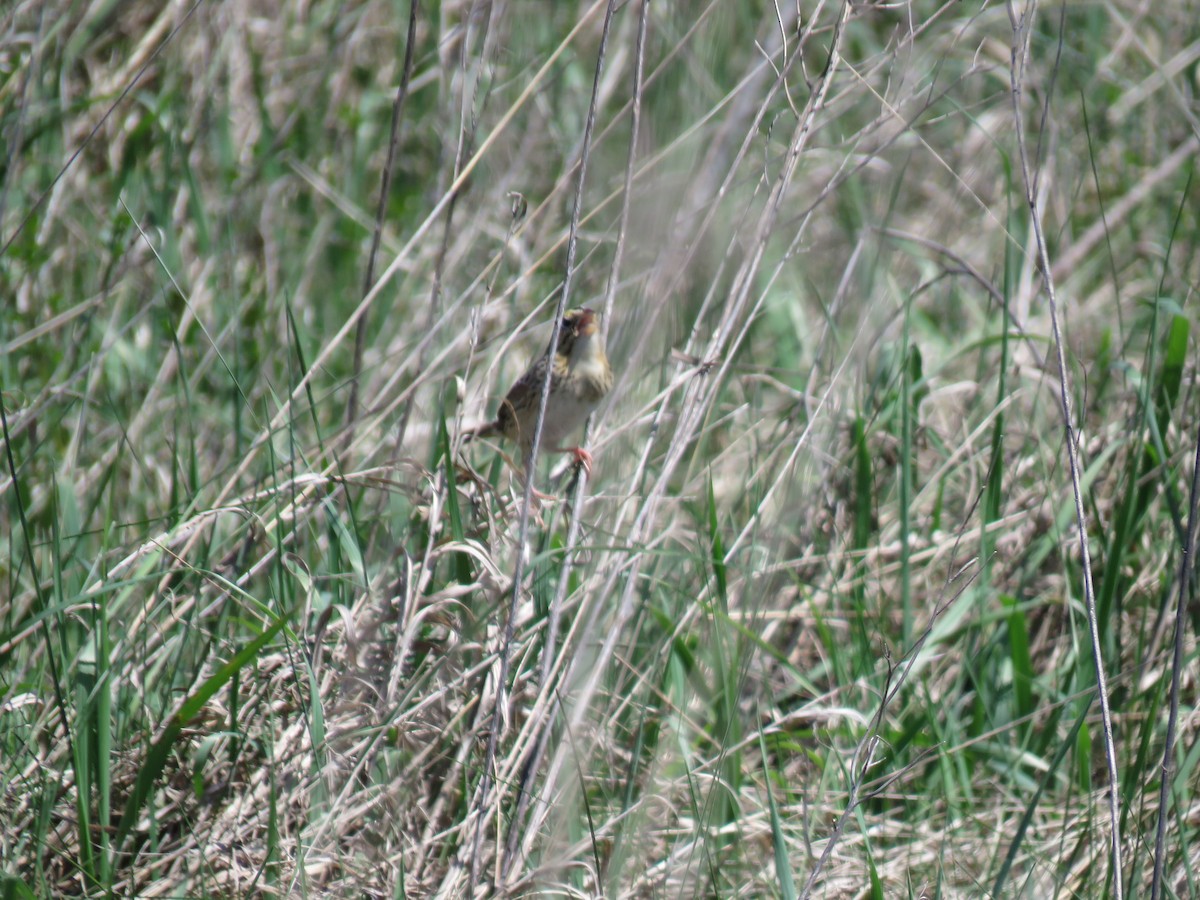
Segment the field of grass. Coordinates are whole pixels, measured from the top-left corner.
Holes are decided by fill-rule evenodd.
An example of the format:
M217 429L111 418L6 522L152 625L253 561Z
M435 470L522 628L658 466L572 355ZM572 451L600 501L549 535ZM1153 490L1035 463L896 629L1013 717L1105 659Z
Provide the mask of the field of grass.
M1200 897L1199 609L1192 570L1200 417L1195 326L1200 278L1200 21L1190 3L920 3L414 0L8 0L0 17L0 897ZM587 428L591 477L544 457L533 481L556 499L532 505L493 441L463 441L546 343L555 314L582 304L602 311L617 383Z

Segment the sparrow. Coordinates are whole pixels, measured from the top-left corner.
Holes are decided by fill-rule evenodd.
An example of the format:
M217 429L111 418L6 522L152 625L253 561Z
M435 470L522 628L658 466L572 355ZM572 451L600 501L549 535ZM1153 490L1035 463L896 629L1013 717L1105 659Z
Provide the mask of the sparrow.
M552 452L570 452L589 474L594 459L589 452L578 446L563 446L563 442L582 425L613 387L614 374L605 352L604 340L599 328L601 315L589 308L575 308L566 312L561 324L557 346L548 350L514 383L501 403L495 419L473 432L478 437L500 436L517 444L521 448L523 470L528 477L531 467L532 447L541 393L547 367L551 367L551 379L539 448Z

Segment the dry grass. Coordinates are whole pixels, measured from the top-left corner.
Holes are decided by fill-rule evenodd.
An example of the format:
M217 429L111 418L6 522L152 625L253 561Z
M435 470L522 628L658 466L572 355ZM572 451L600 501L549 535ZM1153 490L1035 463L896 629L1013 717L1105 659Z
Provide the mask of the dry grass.
M422 4L373 282L363 291L410 11L389 3L17 3L0 11L0 392L4 415L0 587L0 896L41 896L1104 896L1113 892L1107 777L1047 294L1020 169L1010 67L1016 38L1004 5L838 4L650 4L640 93L635 91L640 3L618 7L593 95L605 3ZM1172 673L1180 692L1160 887L1168 897L1196 894L1196 624L1189 592L1172 661L1195 429L1196 71L1200 32L1186 4L1034 8L1018 103L1062 326L1115 738L1125 894L1149 895ZM590 430L598 467L583 488L539 474L564 499L535 511L522 542L520 486L489 447L459 441L545 341L575 240L567 303L612 306L608 344L620 377Z

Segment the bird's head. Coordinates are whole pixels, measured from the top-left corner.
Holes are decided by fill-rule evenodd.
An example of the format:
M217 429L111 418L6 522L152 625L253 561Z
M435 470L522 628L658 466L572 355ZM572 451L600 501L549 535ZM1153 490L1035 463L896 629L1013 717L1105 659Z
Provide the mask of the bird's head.
M558 353L571 357L603 350L599 334L600 314L589 308L580 308L569 309L564 315L559 332Z

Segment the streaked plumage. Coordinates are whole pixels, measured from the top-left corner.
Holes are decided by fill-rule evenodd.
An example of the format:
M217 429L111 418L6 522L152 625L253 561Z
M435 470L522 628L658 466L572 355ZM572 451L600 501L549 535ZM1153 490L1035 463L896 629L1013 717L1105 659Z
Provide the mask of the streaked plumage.
M561 327L557 347L540 358L515 382L500 406L496 419L475 432L480 436L499 435L518 444L521 450L522 465L528 471L541 390L547 365L553 365L550 389L540 445L542 451L574 453L578 459L590 468L591 455L578 447L563 447L563 442L583 424L613 386L613 373L605 353L604 342L599 329L600 315L589 308L576 308L566 312Z

